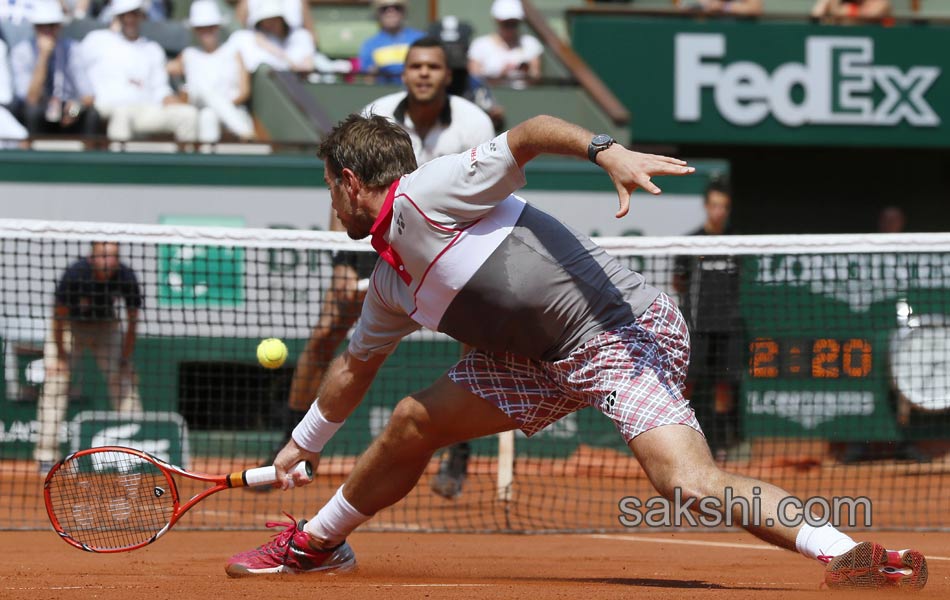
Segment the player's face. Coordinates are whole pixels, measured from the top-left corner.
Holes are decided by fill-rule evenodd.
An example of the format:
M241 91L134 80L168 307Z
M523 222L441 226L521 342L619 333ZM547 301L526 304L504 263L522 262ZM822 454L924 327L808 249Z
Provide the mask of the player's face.
M94 276L99 279L104 280L110 279L118 269L119 263L119 255L118 244L105 242L93 244L90 262L92 266Z
M731 201L730 196L718 190L713 190L709 192L705 205L705 209L707 214L707 220L712 229L718 231L724 230L728 222L731 210Z
M341 179L329 167L325 166L324 180L331 195L331 206L351 239L363 239L369 235L371 227L375 221L375 217L367 213L364 207L361 207L356 197L351 197Z
M403 80L409 95L415 102L422 103L441 102L447 88L451 80L451 73L447 66L445 52L440 48L413 48L407 56L403 76Z

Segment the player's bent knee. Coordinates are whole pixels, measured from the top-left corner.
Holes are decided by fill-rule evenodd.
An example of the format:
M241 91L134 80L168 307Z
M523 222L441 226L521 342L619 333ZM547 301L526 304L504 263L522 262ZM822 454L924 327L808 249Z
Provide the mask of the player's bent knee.
M397 404L383 433L384 441L396 443L403 447L412 447L422 449L436 449L441 446L436 439L436 433L432 427L428 412L422 403L411 397L406 397Z
M669 500L678 495L682 500L693 498L699 499L708 496L718 496L722 491L715 489L721 480L721 473L717 467L698 467L690 466L675 469L665 473L654 482L658 492Z

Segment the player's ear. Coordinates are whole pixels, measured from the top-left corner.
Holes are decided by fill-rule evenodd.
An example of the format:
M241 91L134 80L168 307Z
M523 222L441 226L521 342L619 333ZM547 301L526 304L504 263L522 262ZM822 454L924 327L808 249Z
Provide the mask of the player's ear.
M359 191L362 187L362 183L357 175L351 169L343 167L340 177L341 182L347 194L350 198L355 198Z

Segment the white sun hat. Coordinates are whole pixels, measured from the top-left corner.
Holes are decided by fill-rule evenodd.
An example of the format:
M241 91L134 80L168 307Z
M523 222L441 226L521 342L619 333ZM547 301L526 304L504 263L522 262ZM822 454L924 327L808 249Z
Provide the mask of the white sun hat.
M196 0L190 5L189 16L189 24L192 28L216 26L220 26L223 22L223 17L217 3L213 0Z

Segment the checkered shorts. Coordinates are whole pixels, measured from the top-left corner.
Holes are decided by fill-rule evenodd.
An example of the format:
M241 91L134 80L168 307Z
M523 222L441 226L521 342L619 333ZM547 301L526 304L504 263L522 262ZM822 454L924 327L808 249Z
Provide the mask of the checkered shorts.
M552 362L533 361L510 353L491 353L475 350L469 353L449 371L448 376L457 384L492 403L517 422L524 433L529 436L567 415L587 406L594 406L613 421L627 442L645 431L668 424L685 424L702 433L692 409L682 395L689 359L689 336L683 316L669 297L662 293L647 311L632 323L598 335L576 349L566 358Z

